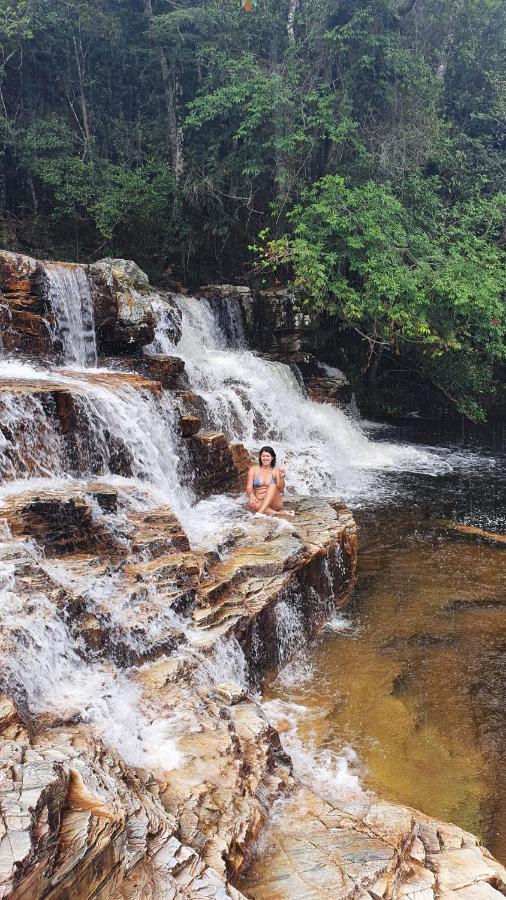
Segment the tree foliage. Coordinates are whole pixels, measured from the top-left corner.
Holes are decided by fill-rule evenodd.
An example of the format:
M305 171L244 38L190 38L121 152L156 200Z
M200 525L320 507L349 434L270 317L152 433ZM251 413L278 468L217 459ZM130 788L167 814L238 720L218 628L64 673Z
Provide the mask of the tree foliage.
M506 121L506 3L500 0L185 0L0 0L0 226L2 244L42 256L91 259L106 253L135 257L155 275L169 264L176 277L191 283L220 277L245 279L254 265L249 248L268 227L268 240L261 241L258 259L299 284L311 304L335 310L345 325L364 334L365 368L400 355L471 415L478 416L504 355L504 184Z

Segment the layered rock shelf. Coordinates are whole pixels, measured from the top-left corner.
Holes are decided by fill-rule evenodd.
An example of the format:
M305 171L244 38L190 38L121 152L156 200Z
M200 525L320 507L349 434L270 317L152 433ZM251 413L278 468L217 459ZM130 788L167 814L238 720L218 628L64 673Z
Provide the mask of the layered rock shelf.
M249 654L254 637L263 650L255 658L252 674L255 680L280 664L274 622L279 603L291 596L304 613L304 629L309 637L329 612L318 604L322 577L338 603L345 601L353 574L356 555L356 530L348 510L318 500L295 503L297 521L292 527L261 519L248 541L239 538L224 561L191 550L178 522L168 509L131 513L132 537L128 549L118 547L103 521L100 533L89 527L93 498L110 514L118 501L110 487L90 483L84 492L12 495L1 513L15 535L8 548L19 594L28 596L47 574L45 560L58 555L71 572L87 570L96 578L107 569L117 576L109 595L91 611L86 600L55 584L50 595L60 613L105 663L111 656L131 665L135 660L134 637L143 635L144 663L135 676L145 714L153 723L167 715L176 718L173 727L178 737L179 766L164 772L162 759L153 773L127 765L101 740L100 731L85 725L80 709L68 709L64 721L54 713L29 714L20 695L3 695L2 706L3 787L2 808L8 827L0 846L2 897L67 896L127 897L162 896L240 896L227 883L228 873L239 870L248 846L265 822L269 807L279 795L289 792L293 784L290 763L260 707L239 683L213 683L204 675L216 649L232 639ZM191 618L192 644L166 620L168 610L177 608ZM114 622L114 611L121 603L129 608L123 636ZM45 548L45 557L38 563L26 543L29 534ZM2 650L6 663L12 636L2 621ZM79 526L80 546L72 542L73 525ZM146 640L158 630L160 642ZM157 585L156 602L148 588Z
M436 897L452 900L500 900L506 890L506 871L477 841L474 836L456 827L429 817L407 807L375 801L356 805L352 809L325 801L305 787L298 787L279 814L271 834L267 855L253 863L246 878L237 882L249 897L261 900L349 900L360 896L364 900L382 900L386 898L408 898L412 900L432 900Z

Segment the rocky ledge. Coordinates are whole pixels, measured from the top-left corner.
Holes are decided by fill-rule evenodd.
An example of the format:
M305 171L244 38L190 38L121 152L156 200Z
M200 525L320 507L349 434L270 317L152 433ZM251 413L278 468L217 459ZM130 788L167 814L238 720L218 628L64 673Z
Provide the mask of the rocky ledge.
M129 503L111 484L82 483L53 490L7 494L3 502L0 526L12 536L1 548L1 560L21 605L0 622L0 650L4 690L0 705L1 755L0 897L119 898L241 897L228 879L240 870L249 846L264 826L274 801L294 789L291 764L260 705L247 691L267 673L288 660L297 644L280 649L277 632L288 605L296 612L302 640L314 633L333 607L345 601L352 582L356 557L356 529L351 515L341 504L312 500L294 500L295 521L289 524L258 516L250 529L229 533L221 555L191 550L181 526L168 508L142 510L142 497L136 496L120 541L113 527L118 506ZM35 713L9 675L24 632L28 645L38 620L49 636L58 619L79 639L80 653L91 668L82 671L83 678L116 676L120 665L137 700L143 723L131 723L143 748L138 761L109 739L107 720L95 721L81 704L67 700L64 714L57 708ZM71 586L111 576L106 596L93 604ZM165 731L175 745L169 753L160 737ZM33 549L34 541L45 552L40 557ZM179 619L170 619L170 609L179 610ZM59 582L63 566L68 577ZM38 599L43 589L48 602Z
M477 841L473 835L407 807L376 801L346 807L324 801L305 787L298 787L277 817L269 838L269 852L253 863L246 877L238 882L248 897L260 900L349 900L360 897L364 900L388 900L398 898L409 900L500 900L506 892L506 870Z
M119 505L128 502L113 486L92 482L49 492L9 494L0 513L13 538L1 550L1 563L8 567L19 597L25 595L24 614L36 609L38 592L44 587L50 605L38 612L48 623L55 614L86 644L86 656L105 675L120 664L142 711L142 725L131 724L144 733L143 756L134 761L109 739L107 721L91 722L81 707L33 713L15 689L0 698L1 764L0 897L159 900L167 898L255 898L259 900L330 898L479 900L506 893L506 872L469 834L410 809L369 799L349 805L331 803L298 783L275 726L250 692L264 677L284 664L348 596L355 569L357 543L354 519L342 504L310 499L293 500L294 522L281 523L261 516L251 520L251 528L225 533L222 554L192 551L179 522L166 506L141 512L141 497L136 495L121 542L110 527ZM114 573L107 596L93 607L72 589L86 571L96 579ZM0 656L5 673L22 624L6 616L1 623ZM82 575L62 586L48 560ZM296 641L281 640L287 610L299 631ZM261 832L270 850L255 861L252 851ZM169 752L159 740L165 729L174 745ZM176 608L185 616L173 622L166 614ZM74 528L80 542L61 539ZM33 540L45 550L40 558L31 549ZM145 653L134 653L139 636Z

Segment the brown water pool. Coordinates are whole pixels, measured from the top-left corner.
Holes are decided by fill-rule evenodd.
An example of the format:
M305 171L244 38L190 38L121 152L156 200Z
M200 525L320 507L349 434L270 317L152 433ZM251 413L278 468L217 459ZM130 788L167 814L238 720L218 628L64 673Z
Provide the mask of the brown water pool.
M311 678L290 684L277 682L268 689L267 696L308 706L308 716L299 722L298 732L304 743L317 751L326 748L339 752L350 744L358 754L363 785L381 797L412 806L478 834L501 861L506 862L506 548L476 538L460 536L439 523L441 519L472 523L494 531L504 531L504 474L498 469L431 479L413 476L396 483L395 500L381 508L356 511L360 532L359 573L353 598L345 614L350 626L342 631L326 634L310 652Z

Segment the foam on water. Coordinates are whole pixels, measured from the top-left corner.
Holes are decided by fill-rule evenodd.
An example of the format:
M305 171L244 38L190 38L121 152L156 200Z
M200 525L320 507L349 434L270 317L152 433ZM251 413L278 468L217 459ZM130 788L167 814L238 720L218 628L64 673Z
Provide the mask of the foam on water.
M306 723L310 715L321 717L321 711L311 712L306 706L276 699L262 703L262 707L270 723L275 727L279 723L284 722L281 737L282 745L292 760L295 774L300 781L324 799L332 803L340 803L367 799L368 795L361 786L358 757L352 747L346 745L338 752L328 749L318 750L302 741L298 733L299 724L303 719Z

